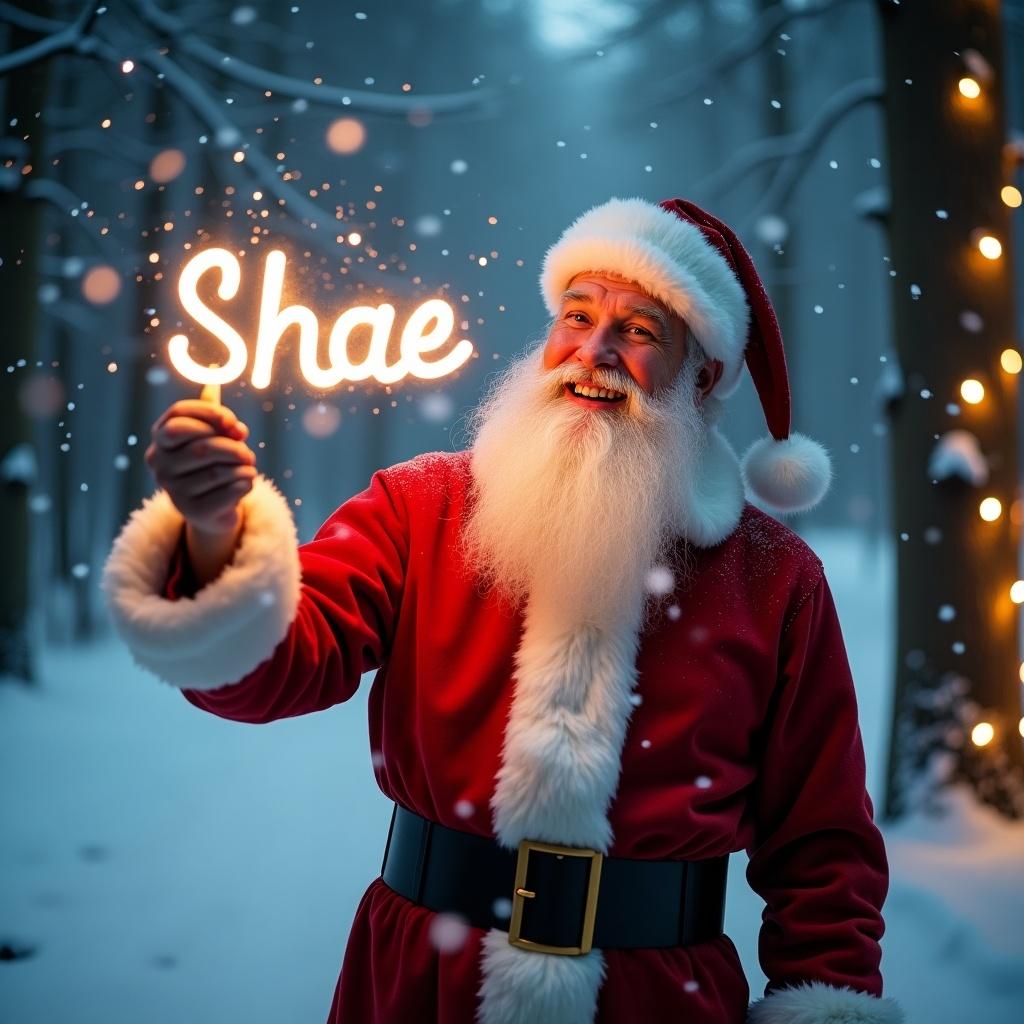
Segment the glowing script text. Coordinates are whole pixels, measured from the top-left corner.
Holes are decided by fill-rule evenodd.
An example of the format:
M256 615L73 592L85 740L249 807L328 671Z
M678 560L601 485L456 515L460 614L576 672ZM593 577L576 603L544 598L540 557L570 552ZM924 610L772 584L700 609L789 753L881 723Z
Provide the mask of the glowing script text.
M454 313L448 303L436 298L424 302L411 312L401 334L399 359L389 366L386 357L396 310L391 304L351 307L340 314L332 327L328 343L329 367L321 368L318 358L319 323L313 311L302 305L281 306L286 260L284 252L274 249L266 257L251 385L260 391L269 385L275 350L284 332L295 325L299 330L299 369L309 384L319 390L332 388L341 382L373 379L389 385L408 375L429 381L448 375L463 365L473 353L473 344L464 338L439 359L427 363L420 357L441 348L450 337L454 324ZM179 298L188 316L225 345L229 356L222 366L201 365L189 355L189 338L179 333L168 341L168 356L176 371L197 384L227 384L243 376L250 355L243 339L234 328L202 302L196 291L201 277L213 269L221 272L216 294L227 302L237 295L241 280L241 264L234 254L223 248L208 248L187 262L178 281ZM366 357L353 364L349 355L349 338L353 329L369 326L371 335Z

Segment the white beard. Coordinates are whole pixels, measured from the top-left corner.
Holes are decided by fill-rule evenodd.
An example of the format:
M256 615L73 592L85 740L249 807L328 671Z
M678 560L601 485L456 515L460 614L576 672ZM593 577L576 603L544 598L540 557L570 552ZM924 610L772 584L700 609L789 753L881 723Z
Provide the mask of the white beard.
M705 356L693 342L674 386L657 398L649 396L624 372L606 369L588 373L576 363L543 371L537 347L509 366L471 417L473 496L463 534L465 557L484 582L515 606L529 598L533 610L548 609L598 629L609 629L634 616L637 603L671 590L672 575L686 570L675 553L677 539L686 532L685 484L702 456L708 432L701 406L694 401L696 376ZM627 399L616 406L584 408L565 396L564 382L584 378L626 393Z

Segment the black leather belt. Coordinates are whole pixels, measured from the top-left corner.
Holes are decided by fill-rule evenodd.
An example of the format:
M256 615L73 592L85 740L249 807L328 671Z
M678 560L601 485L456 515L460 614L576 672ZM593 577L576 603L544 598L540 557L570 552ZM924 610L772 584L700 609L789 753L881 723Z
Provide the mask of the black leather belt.
M448 828L395 804L381 871L382 879L391 889L428 909L460 915L476 928L508 930L511 944L536 951L577 955L596 948L665 948L707 941L722 934L728 855L702 861L655 861L605 857L595 851L524 840L517 851L506 850L493 839Z

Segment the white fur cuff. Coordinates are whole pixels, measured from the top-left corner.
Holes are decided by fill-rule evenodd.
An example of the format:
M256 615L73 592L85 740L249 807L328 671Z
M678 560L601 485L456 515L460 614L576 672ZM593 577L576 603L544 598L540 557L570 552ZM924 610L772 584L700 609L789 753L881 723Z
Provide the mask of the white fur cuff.
M296 528L286 498L261 474L242 501L245 518L239 545L230 564L192 598L169 600L162 595L172 555L180 537L183 518L164 491L158 491L133 513L116 540L104 568L102 586L114 625L137 663L176 687L207 690L238 681L270 657L296 616L301 590L301 575Z
M747 1024L899 1024L905 1019L903 1011L895 1001L889 998L879 998L848 988L837 988L821 982L809 982L794 987L777 990L768 996L751 1004L748 1011Z

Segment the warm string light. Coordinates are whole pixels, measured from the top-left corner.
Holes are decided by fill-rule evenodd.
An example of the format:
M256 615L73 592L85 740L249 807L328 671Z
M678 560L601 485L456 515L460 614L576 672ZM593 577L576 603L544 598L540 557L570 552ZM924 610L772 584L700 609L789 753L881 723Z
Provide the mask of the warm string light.
M994 739L995 733L995 729L991 723L983 721L976 724L971 731L971 739L974 744L979 747L983 747L987 745Z
M1016 604L1020 604L1024 603L1024 580L1017 580L1012 585L1010 589L1010 599Z
M976 379L970 378L962 382L960 388L960 393L965 402L972 405L981 403L985 396L985 390L983 384Z
M994 261L1000 258L1002 254L1002 244L995 236L988 234L981 234L977 241L977 247L982 256L989 260Z
M999 519L1002 513L1002 505L998 498L994 497L987 497L981 501L979 508L979 513L982 519L987 522L993 522Z
M1022 194L1019 189L1012 185L1006 185L1001 190L1001 199L1006 206L1014 209L1022 206Z
M1009 374L1015 375L1020 373L1024 364L1021 353L1014 349L1009 348L1002 351L1000 358L1000 363L1003 370Z
M977 99L981 93L981 87L977 80L969 76L965 76L960 79L958 83L958 88L961 95L965 98L970 100Z

